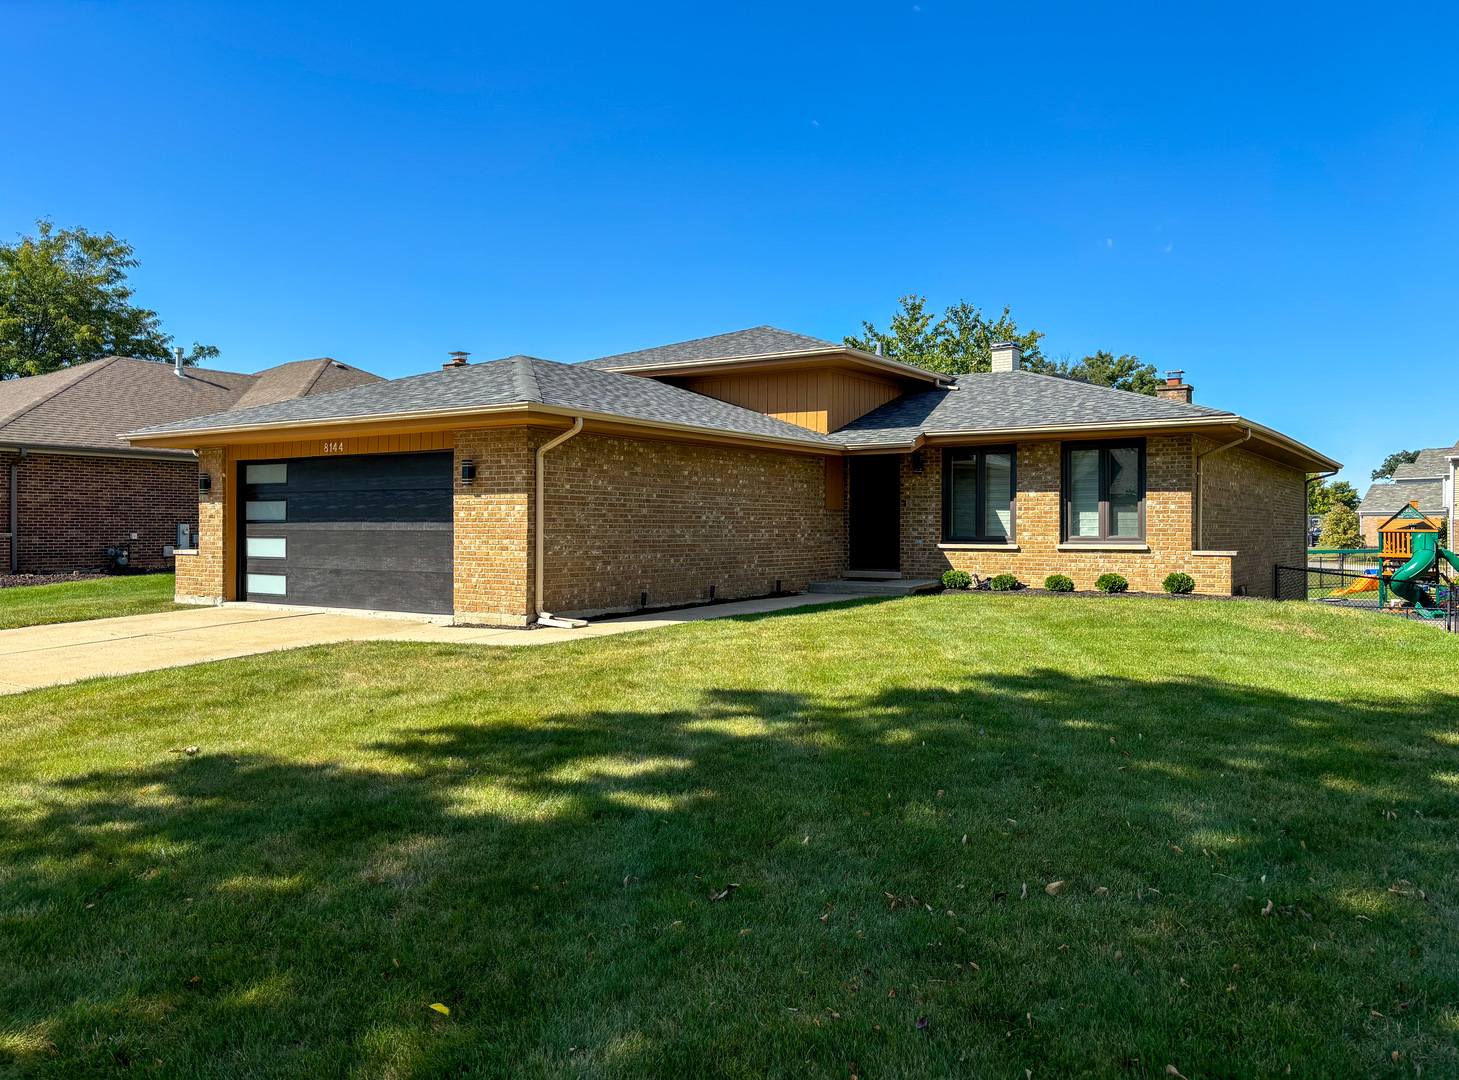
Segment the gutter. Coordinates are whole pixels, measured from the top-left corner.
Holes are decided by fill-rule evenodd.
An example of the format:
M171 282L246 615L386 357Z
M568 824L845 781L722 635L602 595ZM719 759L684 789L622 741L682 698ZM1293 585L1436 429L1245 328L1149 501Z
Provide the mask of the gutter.
M1196 456L1196 485L1197 489L1196 504L1196 542L1195 546L1197 550L1206 550L1204 542L1204 497L1205 493L1204 472L1204 460L1208 457L1243 444L1252 438L1252 428L1248 426L1245 436L1237 439Z
M586 621L558 618L543 610L545 539L545 454L582 432L584 424L583 417L577 416L571 429L558 435L541 446L536 450L535 489L535 556L534 609L538 625L551 627L572 628L586 626Z
M294 421L263 423L211 428L182 428L163 431L144 430L122 434L122 438L145 440L245 434L256 431L288 430L297 428L420 420L435 421L466 420L525 412L547 416L589 420L695 434L708 434L753 443L766 443L809 451L836 453L844 449L841 444L821 439L800 439L670 422L574 408L551 406L532 401L517 402L460 409L367 414L347 417L316 417Z
M703 368L742 364L752 362L770 362L779 360L812 359L825 356L850 355L879 367L940 386L945 386L957 377L854 348L842 346L829 349L796 350L780 352L618 367L598 367L591 370L625 374L673 374L677 371L690 371Z

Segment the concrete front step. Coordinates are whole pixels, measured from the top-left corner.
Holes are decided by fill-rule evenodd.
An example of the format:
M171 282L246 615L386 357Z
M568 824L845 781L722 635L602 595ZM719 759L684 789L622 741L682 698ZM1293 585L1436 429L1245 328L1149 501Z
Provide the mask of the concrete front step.
M831 593L886 596L904 596L933 589L939 585L938 581L927 579L868 580L840 578L811 583L806 590L811 593Z

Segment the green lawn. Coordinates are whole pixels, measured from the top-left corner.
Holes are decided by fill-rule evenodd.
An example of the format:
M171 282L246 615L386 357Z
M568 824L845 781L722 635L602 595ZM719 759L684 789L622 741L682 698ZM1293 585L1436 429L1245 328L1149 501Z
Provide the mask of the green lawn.
M0 589L0 629L141 614L172 610L185 606L173 603L174 575L169 573L96 579L37 586L24 586Z
M1183 1076L1459 1077L1459 638L1389 617L1300 605L947 594L685 626L576 644L517 650L384 643L329 646L0 698L0 1075L240 1077L966 1077Z

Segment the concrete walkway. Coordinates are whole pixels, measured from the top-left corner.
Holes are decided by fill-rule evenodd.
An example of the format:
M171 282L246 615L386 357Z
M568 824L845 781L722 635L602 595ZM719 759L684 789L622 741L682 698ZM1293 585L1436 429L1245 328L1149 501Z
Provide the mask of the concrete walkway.
M442 626L424 621L239 604L89 621L53 624L0 631L0 694L9 694L101 676L121 675L347 640L419 641L502 646L532 646L588 639L697 621L831 603L858 597L832 594L803 595L720 604L594 622L583 628L519 630Z

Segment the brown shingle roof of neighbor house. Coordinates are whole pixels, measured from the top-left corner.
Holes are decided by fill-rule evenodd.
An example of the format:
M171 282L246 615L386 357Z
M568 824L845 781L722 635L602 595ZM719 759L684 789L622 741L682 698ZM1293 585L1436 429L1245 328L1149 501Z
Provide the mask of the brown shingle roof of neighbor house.
M1417 501L1419 510L1426 514L1441 514L1445 512L1442 480L1427 481L1412 481L1400 483L1376 483L1371 485L1359 506L1358 513L1365 516L1372 515L1387 517L1397 512L1412 501Z
M123 357L108 357L42 375L0 381L0 447L48 448L119 453L138 453L118 436L137 427L180 420L233 408L252 395L257 405L384 379L325 358L296 362L252 374L189 367L180 378L171 364ZM154 449L145 453L181 456L189 452Z

